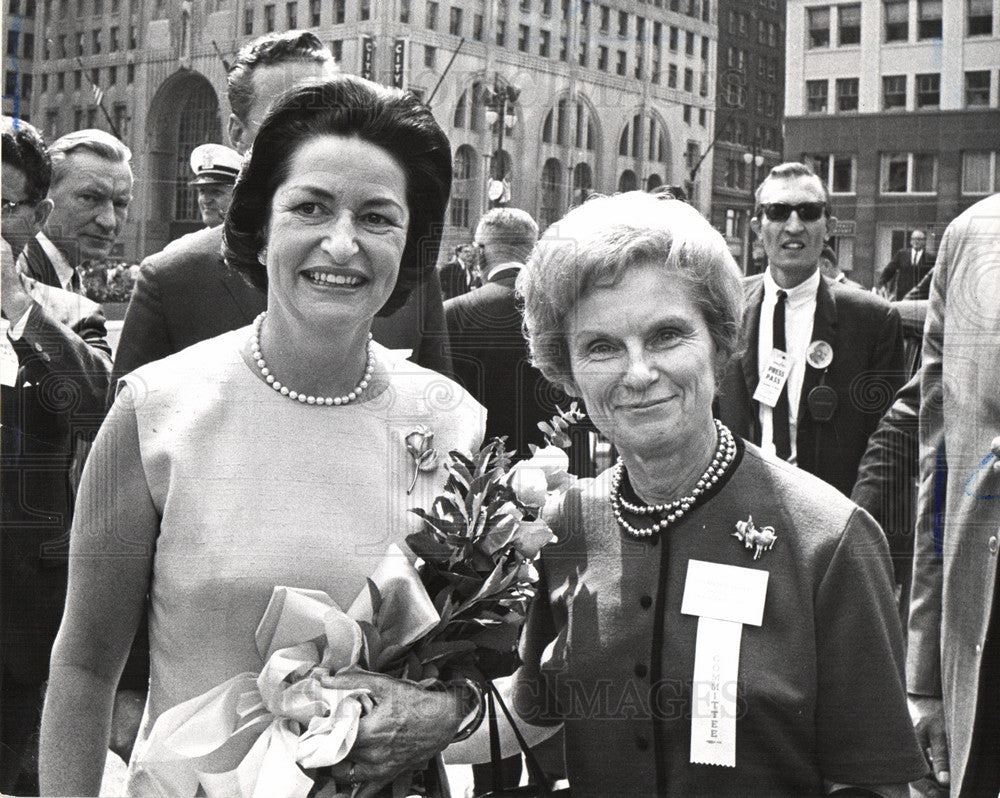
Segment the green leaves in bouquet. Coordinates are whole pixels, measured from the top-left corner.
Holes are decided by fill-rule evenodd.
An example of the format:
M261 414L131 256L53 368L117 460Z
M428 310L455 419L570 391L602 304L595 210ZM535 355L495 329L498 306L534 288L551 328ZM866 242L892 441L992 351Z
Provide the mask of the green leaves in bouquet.
M422 670L414 673L412 659L407 669L409 678L426 678L428 665L438 674L493 678L511 672L516 665L516 643L538 575L520 547L523 525L527 534L538 533L530 524L541 524L533 518L538 509L523 505L505 480L512 463L502 438L495 438L470 459L458 451L451 452L445 489L434 501L430 510L412 509L424 522L422 530L406 537L409 548L424 561L421 577L440 615L440 622L412 651Z

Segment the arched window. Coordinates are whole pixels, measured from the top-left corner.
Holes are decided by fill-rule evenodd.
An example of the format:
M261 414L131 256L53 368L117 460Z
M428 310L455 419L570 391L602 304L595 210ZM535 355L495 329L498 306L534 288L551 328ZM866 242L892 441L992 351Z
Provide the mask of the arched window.
M574 206L578 205L585 201L593 191L593 173L590 166L586 163L579 163L574 167L573 178L573 196L572 201Z
M647 179L646 184L646 190L651 191L661 185L663 182L660 176L654 173L650 175Z
M457 102L453 118L453 124L456 129L463 129L466 127L467 107L467 101L468 91L463 91Z
M453 180L457 181L470 179L472 176L472 160L474 157L474 151L467 145L462 145L456 150L453 162Z
M543 123L542 134L542 141L545 143L552 143L553 139L553 126L554 112L550 109L546 115Z
M482 83L477 81L472 88L472 100L471 111L469 119L469 129L475 132L479 132L482 128L485 110L484 107L484 101L487 89Z
M561 163L558 159L552 158L546 161L543 167L541 178L541 193L539 213L539 224L543 230L561 217L562 199L564 195L563 180L564 170Z
M635 173L631 170L625 170L621 175L618 182L618 191L623 192L637 190L639 187L638 179Z
M181 107L179 108L174 168L174 208L173 219L177 222L196 222L200 225L201 217L198 209L195 190L189 185L191 175L189 161L192 150L201 144L208 142L221 143L218 101L212 86L204 79L196 81L192 80L190 88L183 93Z

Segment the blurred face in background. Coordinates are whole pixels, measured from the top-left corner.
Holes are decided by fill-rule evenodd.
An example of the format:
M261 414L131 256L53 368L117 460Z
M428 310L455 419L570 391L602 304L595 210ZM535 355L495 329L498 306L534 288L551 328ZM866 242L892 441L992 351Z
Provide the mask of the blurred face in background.
M208 184L196 186L198 207L203 221L207 226L212 227L222 224L232 198L234 184Z
M0 223L3 239L9 243L15 258L28 243L42 228L52 206L49 200L43 199L33 203L28 200L27 180L25 174L14 166L4 163L2 167L2 196L3 208Z

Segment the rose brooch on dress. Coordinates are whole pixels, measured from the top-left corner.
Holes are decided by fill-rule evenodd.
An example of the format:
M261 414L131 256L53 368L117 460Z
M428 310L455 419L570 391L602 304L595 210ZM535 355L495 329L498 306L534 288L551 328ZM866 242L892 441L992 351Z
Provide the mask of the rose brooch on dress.
M736 531L731 534L740 540L746 549L754 549L754 561L758 560L763 553L772 549L776 540L776 534L774 528L770 526L765 526L759 529L754 524L751 514L746 521L736 521Z
M413 459L414 467L412 479L406 492L410 494L414 488L420 472L434 471L437 467L438 453L433 447L434 434L427 426L419 425L405 437L405 444L407 451Z

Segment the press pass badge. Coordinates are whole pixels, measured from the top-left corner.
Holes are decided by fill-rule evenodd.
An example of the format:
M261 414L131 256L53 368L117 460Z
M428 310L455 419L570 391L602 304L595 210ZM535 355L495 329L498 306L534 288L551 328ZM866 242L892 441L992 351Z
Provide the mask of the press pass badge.
M686 578L681 613L698 616L692 684L692 708L690 762L735 768L738 673L743 624L761 626L769 572L690 559Z
M789 375L791 364L789 355L782 350L776 348L772 351L754 394L753 399L769 407L773 408L776 404Z
M16 384L19 362L17 354L7 335L10 326L8 320L0 318L0 384L13 388Z

